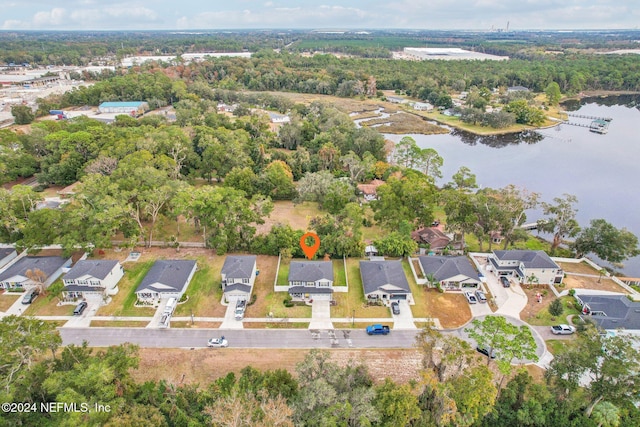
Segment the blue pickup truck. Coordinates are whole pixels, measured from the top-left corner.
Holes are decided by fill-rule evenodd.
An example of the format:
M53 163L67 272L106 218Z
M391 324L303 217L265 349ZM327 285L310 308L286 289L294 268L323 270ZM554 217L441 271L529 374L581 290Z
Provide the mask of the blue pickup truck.
M375 325L370 325L366 327L366 331L368 335L386 335L390 333L390 329L389 326L378 324L373 324Z

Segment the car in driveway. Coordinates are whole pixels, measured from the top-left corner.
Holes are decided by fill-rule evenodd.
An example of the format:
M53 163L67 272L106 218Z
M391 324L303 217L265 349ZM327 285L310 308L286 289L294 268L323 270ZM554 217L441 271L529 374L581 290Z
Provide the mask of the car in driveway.
M73 315L81 315L87 307L88 305L88 303L84 301L81 301L76 307L73 312Z
M464 294L469 304L476 304L478 301L476 297L473 293L474 292L465 292Z
M477 346L476 349L478 352L486 356L490 356L488 355L491 354L490 357L491 359L495 359L496 358L496 354L494 349L490 349L491 348L485 345L486 346Z
M391 308L394 315L396 315L400 314L399 303L396 301L395 301L391 303Z
M30 304L36 299L39 294L39 290L35 288L30 290L29 290L24 296L22 300L22 304Z
M487 301L487 299L484 292L480 290L476 290L475 293L475 295L477 299L480 303L486 303Z
M207 347L212 348L224 348L228 347L228 342L223 335L222 337L218 338L212 338L208 340Z
M510 282L508 278L504 276L501 276L500 279L500 281L503 287L508 288L506 287L510 287Z
M551 332L556 335L566 335L573 334L576 330L577 329L573 326L564 324L559 324L561 325L555 325L551 326Z

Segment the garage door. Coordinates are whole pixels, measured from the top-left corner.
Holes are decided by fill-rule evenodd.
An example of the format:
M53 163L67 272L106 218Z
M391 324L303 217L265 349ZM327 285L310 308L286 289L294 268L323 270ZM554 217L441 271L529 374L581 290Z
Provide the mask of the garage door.
M395 295L391 295L390 299L393 300L405 300L407 299L407 295L405 294L393 294Z
M328 301L329 301L332 299L331 294L312 294L310 295L313 300Z

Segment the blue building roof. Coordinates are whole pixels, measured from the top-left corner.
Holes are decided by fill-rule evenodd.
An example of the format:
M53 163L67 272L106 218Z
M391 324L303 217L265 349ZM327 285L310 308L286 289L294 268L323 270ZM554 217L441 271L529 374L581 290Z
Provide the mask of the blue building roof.
M104 102L99 105L99 107L122 107L137 108L143 105L145 103L142 101L134 101L132 102Z

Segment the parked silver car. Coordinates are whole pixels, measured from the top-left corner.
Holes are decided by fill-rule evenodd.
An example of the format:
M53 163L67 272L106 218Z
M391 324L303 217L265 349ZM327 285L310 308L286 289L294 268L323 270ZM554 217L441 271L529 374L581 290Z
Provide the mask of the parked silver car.
M471 292L465 292L464 294L469 304L476 304L478 301L475 295Z

